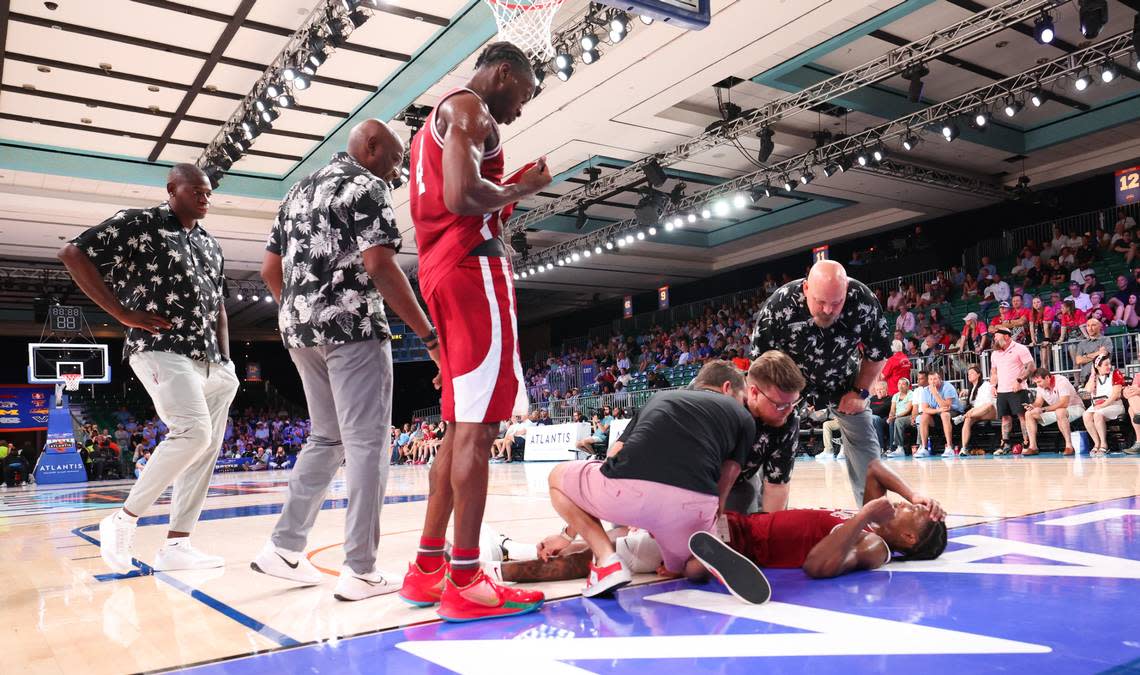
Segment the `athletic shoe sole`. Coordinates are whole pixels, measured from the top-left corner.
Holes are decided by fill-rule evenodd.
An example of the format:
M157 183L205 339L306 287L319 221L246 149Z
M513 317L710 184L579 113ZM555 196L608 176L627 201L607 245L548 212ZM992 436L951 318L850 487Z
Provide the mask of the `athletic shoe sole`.
M251 561L250 566L251 570L268 576L293 582L307 586L320 585L323 579L314 580L304 579L287 576L283 574L275 574L264 569L255 561Z
M531 613L536 611L542 607L545 601L538 602L529 608L523 608L512 612L493 614L485 616L462 618L454 617L450 617L438 612L437 613L440 619L449 623L465 623L515 616Z
M701 531L693 534L689 541L689 550L703 565L716 575L733 595L742 601L752 604L764 604L771 598L771 586L759 567L710 533Z
M417 601L406 598L400 594L399 596L400 600L411 606L419 608L424 608L431 607L438 604L438 601Z
M582 591L581 596L588 598L595 598L600 597L605 598L609 598L613 597L617 590L631 583L632 579L628 578L611 583L610 585L596 584L587 588Z

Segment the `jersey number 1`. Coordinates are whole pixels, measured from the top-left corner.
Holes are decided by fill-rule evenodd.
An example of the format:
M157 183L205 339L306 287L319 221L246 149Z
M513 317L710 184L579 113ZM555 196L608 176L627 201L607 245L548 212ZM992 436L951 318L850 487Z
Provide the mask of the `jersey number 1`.
M420 134L419 146L417 154L417 164L415 168L415 176L418 189L418 194L422 195L427 191L423 181L423 168L422 164L423 154L424 135Z

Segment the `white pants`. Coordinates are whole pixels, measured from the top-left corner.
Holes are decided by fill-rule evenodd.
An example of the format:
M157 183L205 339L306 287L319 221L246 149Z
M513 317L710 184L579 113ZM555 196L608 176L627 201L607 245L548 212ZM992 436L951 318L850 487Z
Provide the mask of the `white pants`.
M169 485L174 484L169 529L174 532L191 532L201 512L224 434L230 405L240 384L231 362L225 365L206 363L168 352L141 352L130 357L130 365L152 399L158 415L169 429L167 436L156 448L124 504L125 509L135 515L142 515Z

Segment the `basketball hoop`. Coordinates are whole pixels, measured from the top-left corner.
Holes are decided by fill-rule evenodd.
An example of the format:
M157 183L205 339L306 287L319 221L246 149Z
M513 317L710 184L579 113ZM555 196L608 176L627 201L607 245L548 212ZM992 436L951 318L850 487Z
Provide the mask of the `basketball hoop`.
M63 381L64 389L67 391L74 391L78 390L82 375L79 373L65 373L60 375Z
M551 40L552 24L554 16L565 0L484 0L493 12L498 29L498 38L516 45L528 53L531 57L545 62L553 58L555 53Z

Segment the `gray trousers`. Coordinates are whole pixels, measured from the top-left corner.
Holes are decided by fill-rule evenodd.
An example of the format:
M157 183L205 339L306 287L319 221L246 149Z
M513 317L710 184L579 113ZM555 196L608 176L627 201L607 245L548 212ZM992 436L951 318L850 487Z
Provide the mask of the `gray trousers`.
M301 377L312 425L311 433L300 454L290 476L288 494L283 510L272 535L274 546L298 552L305 550L308 535L322 506L326 492L343 460L348 497L345 531L345 564L357 574L366 574L373 570L380 537L380 512L384 497L388 472L392 397L392 362L391 347L389 341L369 340L341 345L290 349L290 354Z
M855 415L845 415L832 406L831 411L839 425L842 437L842 446L846 459L848 474L856 504L861 507L863 503L863 494L869 464L881 455L880 439L875 428L871 411L867 408Z
M762 502L763 488L763 479L762 472L758 472L748 480L738 481L733 486L726 501L725 510L746 514L758 513Z

